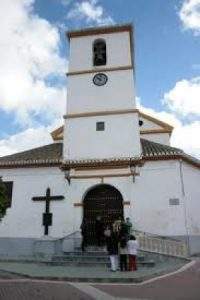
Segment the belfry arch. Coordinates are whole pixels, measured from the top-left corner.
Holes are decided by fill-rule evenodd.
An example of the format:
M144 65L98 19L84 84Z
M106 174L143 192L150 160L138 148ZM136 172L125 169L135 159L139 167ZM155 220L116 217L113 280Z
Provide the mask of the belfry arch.
M123 218L123 198L119 190L112 186L107 184L102 184L94 187L89 190L86 194L83 200L83 221L87 223L88 232L87 235L87 239L91 244L95 244L95 222L97 217L100 216L103 222L105 227L112 224L115 220L119 218Z

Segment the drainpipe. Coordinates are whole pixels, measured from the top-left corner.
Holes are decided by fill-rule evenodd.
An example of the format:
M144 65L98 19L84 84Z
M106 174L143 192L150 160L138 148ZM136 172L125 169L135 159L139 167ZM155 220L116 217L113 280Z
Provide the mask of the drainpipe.
M187 244L188 254L190 257L190 247L189 230L189 226L187 216L187 207L186 203L185 188L184 184L183 169L183 162L181 158L179 161L180 180L181 184L181 192L183 201L184 211L184 218L186 233L186 240Z

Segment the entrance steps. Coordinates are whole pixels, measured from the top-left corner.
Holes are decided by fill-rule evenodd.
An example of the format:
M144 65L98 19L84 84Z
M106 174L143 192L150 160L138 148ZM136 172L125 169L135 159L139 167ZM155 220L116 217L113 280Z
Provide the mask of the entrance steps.
M104 248L96 247L89 247L83 252L79 249L70 252L66 252L61 255L57 255L53 256L51 262L49 262L49 264L54 265L75 265L96 266L109 266L110 264L109 256L108 255ZM147 257L143 254L139 253L137 257L137 262L138 266L149 267L154 267L155 263L153 259L147 259Z

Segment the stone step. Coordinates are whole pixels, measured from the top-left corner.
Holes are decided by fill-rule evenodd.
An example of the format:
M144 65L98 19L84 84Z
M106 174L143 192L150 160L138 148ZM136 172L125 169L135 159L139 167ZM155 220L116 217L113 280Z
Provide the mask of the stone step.
M107 255L95 255L87 253L82 254L78 253L70 252L70 254L68 254L61 256L53 256L52 261L82 261L101 262L109 262L109 256ZM144 261L145 259L145 257L141 255L139 256L137 256L137 261L140 262Z
M97 246L88 246L84 249L87 249L85 250L90 252L90 251L94 252L93 251L97 252L100 251L101 252L102 251L106 251L106 246L101 246L103 247Z
M41 262L44 264L55 266L67 266L71 265L78 266L76 265L85 266L108 266L109 268L110 264L108 260L108 262L98 261L84 260L86 261L79 260L81 261L74 260L70 260L68 261L55 261ZM150 260L148 261L137 261L137 265L139 266L146 267L153 267L155 266L155 262Z
M79 255L80 256L106 256L107 258L108 254L107 251L86 251L82 252L81 250L79 251L74 251L68 252L64 252L64 255L67 256Z

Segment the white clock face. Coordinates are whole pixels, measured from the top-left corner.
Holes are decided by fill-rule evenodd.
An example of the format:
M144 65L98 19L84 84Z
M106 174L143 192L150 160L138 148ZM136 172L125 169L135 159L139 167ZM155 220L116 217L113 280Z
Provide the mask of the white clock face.
M105 85L108 79L106 75L102 73L100 73L96 74L93 78L93 80L94 84L100 86Z

